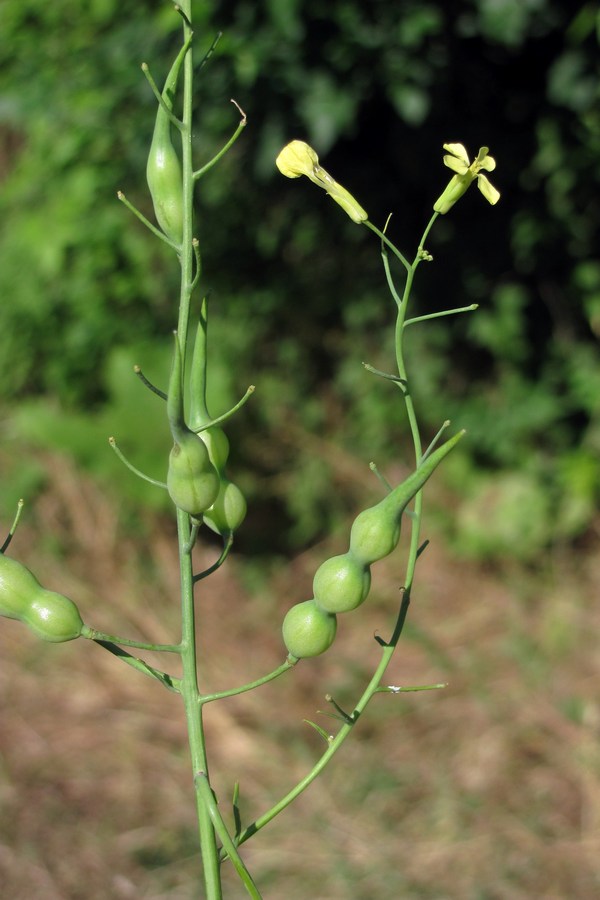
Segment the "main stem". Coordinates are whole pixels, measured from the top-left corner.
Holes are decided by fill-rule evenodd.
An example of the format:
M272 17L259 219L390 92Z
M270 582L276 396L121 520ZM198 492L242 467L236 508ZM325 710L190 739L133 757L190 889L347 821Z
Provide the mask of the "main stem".
M185 708L199 831L205 889L207 900L222 900L219 856L216 835L208 807L202 795L198 773L203 772L208 780L208 767L197 673L196 626L193 571L190 543L190 517L178 508L177 520L180 566L182 625L181 653L183 674L181 691ZM184 221L180 260L181 268L181 280L178 325L178 336L183 358L184 372L194 274L193 229L193 194L194 190L192 148L192 94L193 78L192 51L190 47L184 61L184 84L181 139L182 151ZM180 6L187 19L191 23L191 0L182 0ZM184 41L189 38L191 29L184 23Z

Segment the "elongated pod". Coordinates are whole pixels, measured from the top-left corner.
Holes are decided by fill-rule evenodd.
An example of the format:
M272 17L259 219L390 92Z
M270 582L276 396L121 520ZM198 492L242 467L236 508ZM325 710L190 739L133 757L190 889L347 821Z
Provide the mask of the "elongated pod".
M0 615L23 622L42 640L56 643L70 641L80 636L84 625L75 603L61 594L43 588L31 571L18 561L0 554Z
M357 560L365 565L369 565L389 555L399 542L401 518L406 507L432 474L439 464L463 436L464 431L460 431L427 457L408 478L394 489L380 502L359 514L352 525L350 539L350 551Z
M207 446L186 424L184 414L183 387L183 367L181 350L177 336L175 336L175 349L167 396L167 415L174 442L169 458L167 478L167 488L170 496L176 506L198 519L217 499L220 486L220 478L210 459Z
M167 111L171 111L181 65L189 47L187 42L181 49L168 74L162 93L162 100L166 106L159 105L156 117L153 135L147 162L146 175L157 221L166 236L177 245L181 244L183 232L183 197L182 170L179 157L172 142L171 131L172 124Z

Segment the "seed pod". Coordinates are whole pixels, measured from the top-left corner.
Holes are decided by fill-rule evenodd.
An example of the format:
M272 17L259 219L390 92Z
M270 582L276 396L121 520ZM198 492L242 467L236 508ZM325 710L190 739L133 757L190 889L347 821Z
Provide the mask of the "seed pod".
M165 107L160 104L156 116L154 131L147 162L146 175L157 221L166 236L177 245L181 244L183 233L183 195L182 172L180 160L171 140L171 122L167 110L171 111L180 68L188 48L187 43L180 51L169 72L162 93L162 97Z
M313 592L315 600L321 608L330 613L340 613L356 609L366 598L370 588L371 576L369 567L362 564L349 552L342 555L332 557L322 563L315 574L313 582Z
M80 636L84 625L76 605L67 597L43 588L30 570L15 560L0 553L0 615L24 622L40 639L51 642L64 642L72 640Z
M298 603L290 609L285 616L282 628L283 638L290 657L297 659L313 657L325 652L332 644L336 634L337 622L335 615L330 614L321 609L314 599Z
M179 441L175 443L169 457L169 464L167 476L167 488L170 496L176 506L194 517L199 518L215 501L218 495L220 483L219 476L210 461L206 445L192 432L180 436Z
M465 431L460 431L435 451L403 482L394 489L379 503L359 514L352 525L350 540L350 551L358 561L364 565L369 565L388 556L399 542L401 517L407 505L422 487L442 460L462 437Z
M198 436L206 446L208 451L210 460L221 476L222 475L229 455L229 441L223 429L218 426L212 426L199 432Z
M393 505L383 505L383 502L361 512L354 521L351 529L350 550L354 557L364 565L370 565L390 554L396 547L399 541L400 533L400 518L402 510L398 511Z
M185 424L183 397L183 367L179 340L175 335L175 349L167 396L167 414L174 441L174 445L170 453L167 477L167 489L175 505L195 518L199 518L216 501L219 491L220 479L216 469L211 462L206 444Z
M245 498L238 486L225 477L221 477L219 492L216 500L206 511L203 515L203 520L213 531L222 536L233 534L242 523L245 517L247 509Z

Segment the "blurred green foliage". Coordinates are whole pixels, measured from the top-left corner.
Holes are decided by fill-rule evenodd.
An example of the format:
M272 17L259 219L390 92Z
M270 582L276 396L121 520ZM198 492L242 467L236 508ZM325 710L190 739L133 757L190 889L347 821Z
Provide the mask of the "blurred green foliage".
M300 2L296 0L197 0L194 5L198 63L219 30L224 36L197 81L197 165L215 153L237 125L233 96L249 115L245 135L199 186L197 205L207 290L211 290L213 412L220 413L254 381L258 393L231 424L234 465L241 467L254 519L247 542L285 551L327 532L356 499L338 489L344 448L365 460L365 489L372 492L366 462L403 460L404 426L397 393L362 370L361 359L385 370L392 363L392 314L375 241L304 180L292 183L277 175L273 160L284 142L297 136L312 143L333 175L353 192L379 225L394 211L390 235L409 256L449 175L441 166L442 142L463 141L471 153L487 143L499 164L493 178L503 197L492 211L473 190L436 226L428 246L436 260L418 271L415 313L479 302L478 312L411 328L409 344L413 394L431 434L446 417L470 430L470 443L446 469L463 498L456 542L470 553L504 555L515 542L526 559L555 539L572 538L588 526L596 508L600 478L600 263L597 247L600 219L600 123L597 3L569 7L557 0L472 0L451 8L440 0ZM159 399L144 393L128 368L138 362L164 385L168 368L168 336L177 316L177 268L170 254L115 200L118 188L151 217L144 172L156 105L138 65L145 60L160 83L179 44L179 20L167 2L4 0L0 60L0 394L12 437L43 446L61 445L123 492L130 475L115 476L105 439L123 421L120 444L128 446L126 402L132 402L131 460L159 478L166 441ZM325 454L320 439L336 441L342 455Z

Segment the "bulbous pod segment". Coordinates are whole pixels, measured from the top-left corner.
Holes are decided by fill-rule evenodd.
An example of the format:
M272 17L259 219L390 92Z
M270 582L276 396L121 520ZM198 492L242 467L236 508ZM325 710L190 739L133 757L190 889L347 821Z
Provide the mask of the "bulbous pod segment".
M21 620L33 600L43 589L33 573L20 562L0 553L0 615L9 618Z
M229 455L229 441L223 429L218 426L212 426L199 432L198 436L206 446L208 450L210 460L220 474L223 472Z
M315 574L313 582L313 591L316 602L326 611L330 613L341 613L355 609L366 599L371 585L371 575L369 567L362 564L351 552L341 555L335 556L322 563Z
M169 465L167 477L167 489L175 505L193 517L200 517L214 502L218 496L220 481L217 471L211 463L206 445L192 431L180 435L179 441L175 443L169 457Z
M61 594L42 589L30 605L29 609L21 618L37 636L43 640L56 643L69 641L78 638L81 634L84 625L77 607L74 602Z
M401 517L407 505L424 485L437 466L453 448L466 432L460 431L429 455L407 479L395 488L379 503L359 514L352 525L350 544L350 552L365 565L369 565L385 557L395 549L399 541Z
M0 554L0 615L23 622L41 639L52 642L63 642L72 640L80 636L84 625L75 603L63 595L44 589L30 570L18 561Z
M244 520L247 509L245 498L238 486L225 478L221 478L219 494L214 502L206 511L203 516L203 520L213 531L222 536L234 533Z
M313 599L297 604L291 608L285 616L282 628L283 639L290 657L297 659L314 657L324 652L330 647L334 640L337 628L336 616L325 612Z
M400 535L400 527L397 507L388 503L386 498L378 504L360 513L353 522L350 539L350 553L363 565L368 566L390 554L397 546Z

